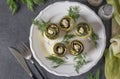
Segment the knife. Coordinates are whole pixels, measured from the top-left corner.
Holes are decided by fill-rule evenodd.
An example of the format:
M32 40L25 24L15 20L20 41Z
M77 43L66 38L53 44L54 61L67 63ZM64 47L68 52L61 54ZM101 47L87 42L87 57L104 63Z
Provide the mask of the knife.
M32 77L33 76L26 62L22 56L22 55L18 53L20 52L16 49L12 47L8 47L8 48L13 55L17 60L26 72Z

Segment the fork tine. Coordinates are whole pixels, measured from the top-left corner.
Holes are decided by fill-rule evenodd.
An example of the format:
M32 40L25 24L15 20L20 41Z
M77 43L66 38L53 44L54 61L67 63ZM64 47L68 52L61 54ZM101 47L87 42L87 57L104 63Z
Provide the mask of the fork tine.
M25 57L26 55L27 57L27 51L23 45L22 44L19 46L21 55Z
M23 45L30 54L31 52L31 51L28 47L23 41L22 43Z

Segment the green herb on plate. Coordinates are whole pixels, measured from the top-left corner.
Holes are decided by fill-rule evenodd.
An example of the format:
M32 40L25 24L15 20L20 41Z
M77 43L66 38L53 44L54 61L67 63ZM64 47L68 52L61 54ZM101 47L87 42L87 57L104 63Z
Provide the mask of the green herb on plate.
M87 79L100 79L100 71L99 68L94 76L92 73L89 73L87 77L89 78Z
M68 15L74 19L75 22L79 17L80 16L79 11L79 7L75 6L76 7L71 6L68 11L69 12Z
M38 20L33 20L33 24L37 26L39 30L43 31L42 32L46 30L46 29L48 22L45 22L43 19L40 23Z
M79 73L79 69L85 64L88 62L85 60L85 55L81 54L79 55L77 55L74 59L76 62L75 66L74 64L75 70L78 74Z
M99 37L93 30L92 33L90 37L90 39L94 42L95 46L96 48L97 46L97 41L99 38Z
M61 58L54 56L51 55L47 57L46 58L56 64L52 67L55 68L56 68L65 63L65 61Z
M70 43L67 41L70 41L68 40L75 37L75 35L73 34L66 34L63 39L62 42L66 43Z
M7 5L8 3L9 9L12 11L12 15L14 15L18 9L18 0L7 0Z

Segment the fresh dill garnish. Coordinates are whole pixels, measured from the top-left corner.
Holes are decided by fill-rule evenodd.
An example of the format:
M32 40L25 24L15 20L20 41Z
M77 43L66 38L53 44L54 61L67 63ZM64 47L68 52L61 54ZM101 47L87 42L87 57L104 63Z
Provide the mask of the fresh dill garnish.
M33 24L37 26L39 30L43 31L41 32L45 31L48 23L42 20L40 23L38 20L33 20Z
M56 64L52 67L55 68L56 68L65 63L66 62L62 59L58 57L50 55L51 56L46 57L46 58Z
M13 16L15 14L18 9L18 0L7 0L7 4L8 4L10 10L11 10Z
M76 36L73 34L66 34L63 39L62 42L67 43L68 43L69 39L74 38Z
M34 11L34 7L37 5L41 5L39 4L44 3L47 1L45 0L7 0L7 5L8 3L9 8L12 12L12 14L15 14L16 12L19 8L17 7L19 7L19 3L20 1L24 4L26 4L29 10Z
M75 70L78 74L79 73L79 69L85 64L87 63L85 59L85 55L81 54L79 55L77 55L74 59L76 62L75 66L74 64Z
M74 19L75 22L79 17L80 16L79 11L79 7L77 6L70 6L69 10L67 11L69 12L68 15Z
M46 0L21 0L23 4L26 4L29 10L34 11L35 4L36 5L40 5L41 3L45 3Z
M94 76L92 73L89 73L87 77L89 79L100 79L100 71L99 68Z
M93 30L92 33L90 37L91 41L92 40L96 47L97 47L97 41L99 38L99 37Z

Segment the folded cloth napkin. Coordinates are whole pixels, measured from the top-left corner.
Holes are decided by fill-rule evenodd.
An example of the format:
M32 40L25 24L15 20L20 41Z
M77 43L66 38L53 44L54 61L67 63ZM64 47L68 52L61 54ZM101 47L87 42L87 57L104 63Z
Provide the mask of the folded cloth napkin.
M106 79L120 79L120 35L116 35L118 36L113 37L110 42L111 42L111 44L109 48L109 50L108 48L105 52L105 73Z
M120 79L120 0L107 0L107 2L113 5L115 10L112 21L112 36L111 41L110 39L111 44L109 48L110 49L106 49L105 54L105 73L106 79Z

